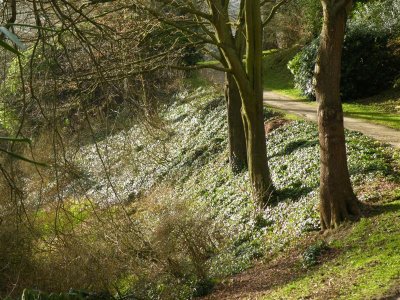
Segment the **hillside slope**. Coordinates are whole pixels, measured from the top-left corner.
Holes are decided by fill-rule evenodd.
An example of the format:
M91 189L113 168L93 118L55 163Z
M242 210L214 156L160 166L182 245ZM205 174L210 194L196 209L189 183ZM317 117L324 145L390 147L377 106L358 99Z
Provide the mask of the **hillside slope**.
M273 299L305 296L324 300L321 295L307 292L318 280L319 269L301 268L302 257L319 237L318 200L318 133L315 125L302 121L290 122L267 135L268 153L272 177L280 199L279 203L262 211L255 209L250 197L247 174L231 175L228 163L224 99L210 87L179 93L162 114L165 121L159 130L140 125L70 153L79 176L72 180L60 182L64 197L63 208L59 210L59 202L49 202L46 209L39 212L36 226L40 237L35 244L35 257L31 271L24 273L23 287L37 288L47 291L65 291L70 288L109 292L115 295L129 295L133 299L188 299L210 293L215 286L217 292L233 274L239 274L252 266L257 261L266 269L274 258L278 268L288 266L296 272L296 281L281 288L271 285L260 294L270 294ZM366 203L385 201L390 209L384 209L375 218L398 218L398 202L389 203L399 197L398 155L388 148L358 133L346 132L351 178L360 199ZM393 247L398 246L397 227L374 226L374 218L367 218L354 227L348 237L325 241L330 249L340 249L344 264L349 265L348 255L361 260L364 253L377 254L374 242L363 238L366 232L378 232L388 229L391 234L390 249L379 254L382 262L391 255L392 270L380 282L372 273L363 279L363 285L375 282L384 286L378 293L386 293L397 279L398 260ZM295 258L293 268L281 260L283 254ZM386 230L376 242L380 245L388 244ZM368 259L359 265L366 270L375 270ZM276 113L265 111L265 118L280 117ZM365 252L360 252L352 244L366 245ZM326 274L342 269L341 264L329 271L320 271ZM383 267L375 262L377 272L381 272ZM328 288L332 296L341 295ZM53 228L55 216L59 225ZM344 274L351 274L349 267Z

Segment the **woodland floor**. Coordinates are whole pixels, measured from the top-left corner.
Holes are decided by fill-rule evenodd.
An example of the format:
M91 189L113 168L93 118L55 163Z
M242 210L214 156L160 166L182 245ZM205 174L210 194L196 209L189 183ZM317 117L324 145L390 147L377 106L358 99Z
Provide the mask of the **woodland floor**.
M301 255L300 251L293 249L268 262L262 261L257 262L254 267L242 273L227 279L217 286L213 293L203 298L205 300L215 300L219 299L223 300L234 299L261 299L266 292L271 289L288 283L301 275L301 270L295 266L297 266L299 258Z

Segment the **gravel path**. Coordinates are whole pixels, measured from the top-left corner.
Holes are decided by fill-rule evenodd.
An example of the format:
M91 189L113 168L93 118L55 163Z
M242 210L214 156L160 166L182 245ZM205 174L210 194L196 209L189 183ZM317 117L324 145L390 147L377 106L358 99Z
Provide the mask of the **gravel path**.
M348 117L344 117L344 127L353 131L359 131L365 135L398 148L400 148L400 131L383 126L367 122L361 119L352 118ZM300 116L305 119L317 122L317 106L294 100L292 98L269 91L264 91L264 103L268 106L280 109Z

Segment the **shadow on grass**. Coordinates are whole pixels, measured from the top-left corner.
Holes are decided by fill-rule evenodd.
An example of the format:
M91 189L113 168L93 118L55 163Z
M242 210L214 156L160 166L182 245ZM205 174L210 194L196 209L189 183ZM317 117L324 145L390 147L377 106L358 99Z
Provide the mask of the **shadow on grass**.
M361 209L363 217L369 218L373 217L392 212L396 212L400 211L400 202L390 203L391 202L384 204L374 204L362 203L361 205Z
M374 120L389 121L389 122L396 121L400 119L400 114L384 113L375 112L357 111L349 111L344 113L348 116L352 116L360 118L366 118Z
M299 140L298 140L288 143L281 152L279 152L269 157L270 158L281 156L289 155L295 151L302 148L313 147L316 145L318 145L319 141L317 140L311 140L301 139Z
M277 190L275 193L275 201L271 204L273 205L278 203L283 200L291 199L291 200L295 201L300 198L300 197L305 196L315 189L315 187L303 187L301 186L301 182L297 182L295 183L289 187Z

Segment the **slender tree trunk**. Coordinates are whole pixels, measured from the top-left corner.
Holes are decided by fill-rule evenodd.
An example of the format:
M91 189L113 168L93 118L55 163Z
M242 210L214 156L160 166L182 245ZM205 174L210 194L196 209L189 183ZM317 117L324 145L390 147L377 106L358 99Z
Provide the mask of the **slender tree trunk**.
M234 39L230 25L227 1L223 0L217 1L209 1L213 17L213 21L217 34L217 38L221 45L221 50L228 66L231 71L239 89L242 103L242 116L245 133L246 142L248 167L254 200L261 206L265 206L269 201L274 189L273 188L268 166L266 150L266 142L263 121L263 111L262 60L262 25L260 7L260 0L243 0L243 4L245 19L246 47L246 62L244 67L242 57L239 52Z
M340 81L341 57L347 17L347 11L350 1L343 5L343 1L333 0L322 0L324 16L324 22L321 35L321 39L315 74L316 80L316 96L319 103L318 112L319 139L320 145L320 214L322 230L336 227L344 221L358 218L360 212L357 200L351 185L347 162L342 107L340 99Z
M263 122L262 97L260 102L255 94L244 94L245 99L250 99L255 102L253 106L248 105L243 110L243 122L245 129L247 152L247 158L249 174L252 186L253 197L261 207L269 203L274 190L269 170L266 152L266 145L265 132Z
M247 156L249 173L253 187L253 195L261 205L266 205L270 200L273 189L272 181L270 176L266 151L266 142L263 119L263 88L262 79L263 75L262 60L262 24L260 2L259 0L245 0L244 10L246 23L245 27L246 31L246 71L250 93L246 93L245 88L241 92L243 103L243 120L246 131Z
M227 106L228 135L229 145L229 159L231 167L233 173L239 173L243 171L247 166L246 142L241 112L242 103L238 87L231 73L227 73L226 78L225 95Z

